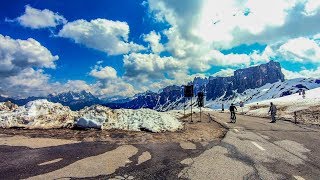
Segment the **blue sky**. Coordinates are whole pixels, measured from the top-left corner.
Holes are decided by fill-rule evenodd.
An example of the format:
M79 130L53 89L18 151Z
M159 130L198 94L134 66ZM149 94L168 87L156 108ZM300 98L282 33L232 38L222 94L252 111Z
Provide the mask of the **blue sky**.
M247 67L267 62L271 60L279 61L282 66L287 79L302 77L320 78L320 71L318 67L320 59L320 3L316 0L262 1L247 0L243 1L230 0L223 2L215 0L196 0L178 1L161 0L135 1L127 0L111 1L97 0L93 2L82 0L70 0L66 1L52 0L14 0L3 2L0 8L0 75L2 79L0 86L0 95L16 97L36 96L67 91L87 90L100 97L129 96L148 90L156 91L168 85L185 83L191 80L196 76L230 76L235 69Z

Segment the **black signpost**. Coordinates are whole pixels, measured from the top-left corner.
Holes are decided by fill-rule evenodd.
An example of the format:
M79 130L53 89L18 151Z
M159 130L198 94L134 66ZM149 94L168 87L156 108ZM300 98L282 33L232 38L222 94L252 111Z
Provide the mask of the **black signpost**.
M192 97L194 96L193 89L193 85L188 85L184 86L184 97L187 98L191 97L191 122L193 122L192 117ZM184 114L185 112L185 103L184 105Z

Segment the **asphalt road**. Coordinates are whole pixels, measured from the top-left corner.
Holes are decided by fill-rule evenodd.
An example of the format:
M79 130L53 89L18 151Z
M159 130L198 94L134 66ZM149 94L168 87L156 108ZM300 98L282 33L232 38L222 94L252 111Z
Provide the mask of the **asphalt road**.
M56 140L49 138L34 138L15 136L0 135L0 179L194 179L198 180L205 179L226 179L230 180L235 179L320 179L320 129L293 124L289 122L279 121L274 124L270 124L268 119L243 116L238 115L236 124L229 123L229 113L209 112L214 119L229 130L223 139L203 142L197 142L129 144L118 144L107 142L82 142L67 140Z
M212 114L217 122L230 129L219 146L226 148L226 155L235 161L242 162L242 166L233 167L231 171L235 171L241 167L251 168L251 170L247 170L248 173L244 175L244 179L320 179L320 132L319 128L305 126L303 125L296 125L290 122L282 121L278 121L275 123L270 123L269 119L245 116L237 115L237 122L234 124L229 122L229 113L223 113L215 112L210 114ZM233 174L228 170L224 172L227 173ZM229 179L238 179L234 176Z

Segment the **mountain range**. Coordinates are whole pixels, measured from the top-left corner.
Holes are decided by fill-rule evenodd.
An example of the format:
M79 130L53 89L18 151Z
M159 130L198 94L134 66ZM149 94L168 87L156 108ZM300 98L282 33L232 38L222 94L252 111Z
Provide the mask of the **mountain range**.
M237 103L241 101L247 103L289 95L298 92L301 88L306 90L320 87L320 80L301 78L302 79L285 80L284 75L281 70L281 66L279 62L270 61L268 63L243 69L239 69L234 72L234 76L226 77L211 77L203 78L197 77L192 81L187 84L194 84L194 95L201 91L205 93L205 106L213 108L219 108L223 104ZM132 109L147 108L161 111L165 111L173 109L183 109L186 100L187 107L191 105L190 99L183 98L183 86L173 85L164 88L158 92L147 91L147 92L138 94L129 98L123 98L117 97L106 99L100 99L96 97L89 92L84 91L76 92L66 92L55 95L50 94L46 97L29 97L25 99L16 99L1 97L0 95L0 101L10 101L19 105L23 105L30 101L38 99L47 99L48 101L61 103L63 105L68 106L73 110L79 110L86 106L90 106L96 104L104 105L114 109L123 108Z

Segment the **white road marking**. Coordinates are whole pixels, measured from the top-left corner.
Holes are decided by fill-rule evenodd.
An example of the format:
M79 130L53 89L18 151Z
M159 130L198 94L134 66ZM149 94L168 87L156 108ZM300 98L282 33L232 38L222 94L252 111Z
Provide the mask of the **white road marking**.
M263 151L265 151L265 149L255 142L253 140L252 143L254 145L259 149Z
M295 179L300 180L306 180L300 176L293 176Z
M59 158L54 160L53 160L42 163L38 164L40 166L51 164L58 162L64 159L60 158Z
M239 130L238 129L234 129L235 132L239 132Z

